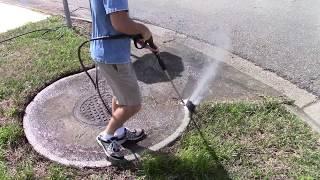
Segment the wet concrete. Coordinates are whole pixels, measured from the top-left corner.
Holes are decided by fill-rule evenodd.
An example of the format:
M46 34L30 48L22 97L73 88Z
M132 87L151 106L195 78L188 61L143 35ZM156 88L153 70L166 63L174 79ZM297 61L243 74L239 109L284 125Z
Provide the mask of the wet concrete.
M39 93L27 108L24 123L25 132L29 141L39 153L54 161L68 165L84 167L100 167L110 165L103 151L94 140L96 136L104 127L108 120L108 114L104 111L101 103L97 97L95 90L85 74L81 73L57 81ZM130 128L145 128L148 137L130 148L138 154L147 149L155 151L174 141L185 129L189 121L188 114L179 102L178 97L159 67L154 56L146 51L133 50L133 63L138 77L143 99L143 110L124 125ZM201 77L202 68L209 62L214 60L181 44L172 43L168 46L161 45L162 52L161 56L166 64L170 75L185 99L190 96L197 82ZM280 94L271 88L241 73L233 68L222 63L216 79L206 84L211 88L206 101L226 101L259 99L261 95L277 96ZM105 80L101 78L100 85L105 100L110 103L111 91ZM127 158L130 160L134 159L129 150ZM90 74L95 75L95 70L91 70Z

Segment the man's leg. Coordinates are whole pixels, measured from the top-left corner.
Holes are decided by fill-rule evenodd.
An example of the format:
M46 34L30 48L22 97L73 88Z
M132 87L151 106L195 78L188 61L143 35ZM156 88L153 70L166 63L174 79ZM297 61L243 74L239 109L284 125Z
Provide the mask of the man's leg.
M122 125L121 127L117 128L114 134L114 136L122 138L125 136L127 129ZM117 100L115 96L114 96L112 100L112 112L113 116L115 112L120 106L117 104ZM106 130L105 134L107 134L107 127ZM138 107L139 110L141 107L140 105L140 108ZM136 114L135 112L132 116L135 114Z
M112 107L112 116L105 130L97 136L97 140L99 144L103 147L108 157L111 157L117 159L123 159L123 155L120 150L120 144L128 140L131 141L137 141L142 139L145 135L143 129L138 129L130 130L126 128L122 127L125 122L139 111L141 107L141 96L137 80L132 64L111 65L103 64L99 64L99 68L111 87L112 91L116 98L113 98ZM124 133L114 133L119 131L120 131L120 130Z
M112 135L113 135L118 128L122 127L125 122L131 117L137 113L141 108L141 105L131 106L121 106L117 105L117 107L115 111L112 116L111 120L109 122L105 131L107 134Z
M116 102L117 101L115 96L114 98L113 96L112 101L112 114L114 114L114 113L119 106Z
M113 115L119 106L117 103L117 100L115 96L112 98L112 115ZM115 131L114 136L120 137L118 136L122 136L121 137L125 134L125 129L123 126L119 128Z

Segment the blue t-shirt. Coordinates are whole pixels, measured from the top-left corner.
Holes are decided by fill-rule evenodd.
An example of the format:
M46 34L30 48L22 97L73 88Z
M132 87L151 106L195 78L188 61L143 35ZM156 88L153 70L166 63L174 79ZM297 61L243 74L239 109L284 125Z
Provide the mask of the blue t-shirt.
M110 18L110 14L119 11L128 11L128 0L90 0L91 5L92 25L92 38L109 35L116 35L121 33L116 31L112 26ZM126 38L122 39L104 40L91 41L90 46L91 56L95 61L107 64L124 64L130 62L130 38Z

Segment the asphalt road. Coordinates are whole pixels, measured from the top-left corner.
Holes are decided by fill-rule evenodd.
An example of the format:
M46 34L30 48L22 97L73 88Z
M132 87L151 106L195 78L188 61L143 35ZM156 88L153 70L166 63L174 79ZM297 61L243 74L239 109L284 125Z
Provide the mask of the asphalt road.
M217 0L201 0L197 1L185 0L174 1L166 0L130 0L130 10L131 16L170 29L186 34L210 43L215 44L217 38L215 32L219 30L228 34L232 41L232 47L230 51L266 69L271 71L320 97L320 33L320 0L314 0ZM62 12L62 0L0 0L1 2L17 3L26 6L30 6L50 11L57 11ZM80 7L85 7L77 10L72 14L82 17L89 17L88 6L88 0L69 0L72 11Z

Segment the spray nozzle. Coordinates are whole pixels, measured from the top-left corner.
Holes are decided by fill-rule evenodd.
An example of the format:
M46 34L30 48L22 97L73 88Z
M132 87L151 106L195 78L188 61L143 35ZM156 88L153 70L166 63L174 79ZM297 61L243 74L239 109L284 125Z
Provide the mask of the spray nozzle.
M186 106L191 113L195 113L196 106L197 105L193 104L189 99L186 104Z

